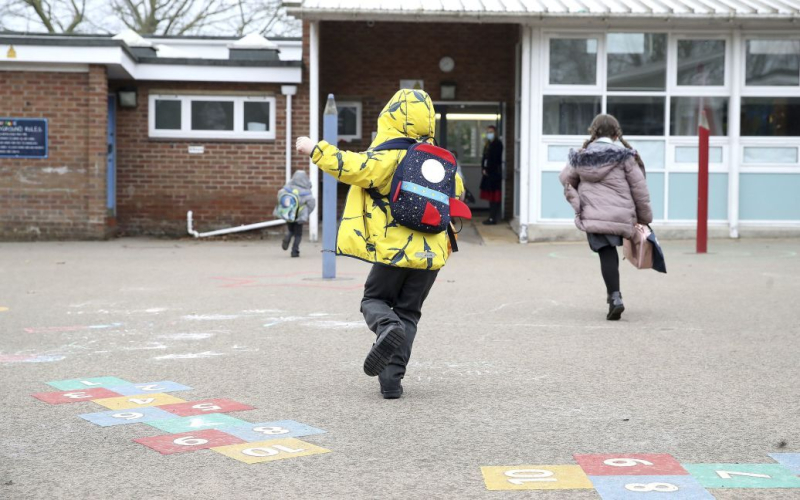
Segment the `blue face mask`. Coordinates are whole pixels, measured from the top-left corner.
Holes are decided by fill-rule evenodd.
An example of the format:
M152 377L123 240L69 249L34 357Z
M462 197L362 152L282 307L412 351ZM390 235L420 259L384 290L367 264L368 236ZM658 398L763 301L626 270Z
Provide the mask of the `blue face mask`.
M489 132L486 134L487 140L492 141L494 140L495 136L496 135L492 132Z

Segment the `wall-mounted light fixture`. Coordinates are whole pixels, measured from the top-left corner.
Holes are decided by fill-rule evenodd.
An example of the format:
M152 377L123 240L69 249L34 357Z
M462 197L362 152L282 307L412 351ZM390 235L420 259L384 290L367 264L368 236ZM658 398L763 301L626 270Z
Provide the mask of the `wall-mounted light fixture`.
M118 91L118 96L119 106L122 108L136 108L137 104L137 88L124 88L119 90Z

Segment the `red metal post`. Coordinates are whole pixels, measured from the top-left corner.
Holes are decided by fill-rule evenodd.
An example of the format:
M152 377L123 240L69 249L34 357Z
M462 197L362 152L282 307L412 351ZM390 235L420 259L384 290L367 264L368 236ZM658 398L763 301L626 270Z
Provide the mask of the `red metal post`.
M697 234L696 249L697 253L707 253L708 202L709 192L709 142L710 132L705 110L701 110L698 130L699 142L699 152L698 193L697 226Z

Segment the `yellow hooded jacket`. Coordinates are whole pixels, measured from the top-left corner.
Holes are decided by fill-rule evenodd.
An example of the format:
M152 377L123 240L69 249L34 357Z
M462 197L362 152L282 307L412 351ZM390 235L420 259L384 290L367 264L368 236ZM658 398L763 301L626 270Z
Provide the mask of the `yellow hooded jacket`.
M419 232L400 225L392 218L388 197L394 172L407 151L395 150L374 152L373 148L391 139L406 137L431 142L435 134L435 111L430 97L425 91L404 89L397 92L387 104L379 116L377 135L367 151L362 153L343 151L324 141L319 142L312 153L312 161L322 169L342 182L352 186L348 194L337 238L337 254L349 256L370 262L405 268L437 270L444 266L450 253L447 232L435 234ZM463 181L456 175L456 195L460 196L463 191ZM372 196L368 190L377 191L381 196Z

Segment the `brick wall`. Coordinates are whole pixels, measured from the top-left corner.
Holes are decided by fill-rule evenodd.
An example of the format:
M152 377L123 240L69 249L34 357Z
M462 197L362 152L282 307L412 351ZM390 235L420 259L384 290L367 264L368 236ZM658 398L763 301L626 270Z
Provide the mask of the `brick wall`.
M181 236L186 235L186 211L193 210L196 229L202 232L223 227L259 222L271 219L277 192L285 181L286 113L286 97L281 94L281 86L276 84L225 84L203 83L137 82L138 106L134 109L117 109L117 221L122 234L144 234ZM201 139L152 139L148 137L148 95L154 90L158 92L208 92L245 91L274 94L276 98L276 139L269 141L225 141ZM297 94L293 98L293 133L306 133L308 126L308 86L299 85ZM292 150L292 169L307 168L307 162ZM204 154L188 154L188 145L204 145ZM130 84L126 82L112 82L113 88Z
M16 159L0 158L0 239L8 240L49 239L93 239L106 237L106 135L107 83L105 67L90 66L89 71L80 73L42 72L0 72L0 116L20 118L48 118L49 154L47 159Z
M519 30L517 25L480 24L400 23L375 23L371 26L364 22L322 22L320 43L321 59L320 103L323 108L327 93L334 93L339 101L361 100L363 108L362 124L364 141L339 144L345 149L362 150L367 148L379 114L386 102L399 88L399 79L418 78L424 80L425 89L434 101L440 100L440 82L454 82L457 86L456 101L505 102L507 130L505 136L507 169L506 192L506 214L510 215L513 208L514 123L515 51ZM444 55L455 59L455 70L444 74L439 68L439 61Z

